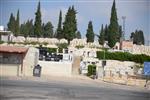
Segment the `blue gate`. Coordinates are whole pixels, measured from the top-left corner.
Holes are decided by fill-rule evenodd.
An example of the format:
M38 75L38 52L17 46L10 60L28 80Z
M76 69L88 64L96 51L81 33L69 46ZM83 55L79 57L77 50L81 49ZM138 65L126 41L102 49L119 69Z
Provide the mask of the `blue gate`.
M150 62L144 62L144 75L146 75L150 76Z

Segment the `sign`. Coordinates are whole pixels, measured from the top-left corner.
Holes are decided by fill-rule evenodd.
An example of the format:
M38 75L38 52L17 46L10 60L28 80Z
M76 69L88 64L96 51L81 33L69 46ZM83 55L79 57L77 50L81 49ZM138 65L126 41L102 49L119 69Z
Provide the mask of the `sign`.
M144 62L144 75L150 75L150 62Z

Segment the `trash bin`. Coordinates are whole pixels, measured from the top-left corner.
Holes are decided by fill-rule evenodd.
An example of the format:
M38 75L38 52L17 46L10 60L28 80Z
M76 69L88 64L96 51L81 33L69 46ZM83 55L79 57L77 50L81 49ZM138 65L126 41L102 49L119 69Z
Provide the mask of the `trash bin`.
M41 67L42 66L38 65L34 67L33 72L33 76L40 77L41 75Z

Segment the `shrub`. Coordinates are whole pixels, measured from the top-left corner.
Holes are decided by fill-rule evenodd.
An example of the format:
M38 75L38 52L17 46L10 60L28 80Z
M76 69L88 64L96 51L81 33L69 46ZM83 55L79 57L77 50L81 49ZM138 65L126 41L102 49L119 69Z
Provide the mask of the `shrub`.
M82 45L81 45L74 46L78 49L83 48L85 47Z
M49 44L46 42L41 43L46 46L47 45Z
M96 65L88 65L88 71L87 76L95 75L96 73Z
M59 43L61 44L57 44L58 48L58 52L61 53L63 53L63 49L68 47L68 44L66 43Z
M133 61L134 62L143 64L145 61L150 61L150 56L149 56L142 54L138 54L134 55L136 54L132 54L125 52L126 53L122 52L107 52L106 50L105 55L105 59L112 60L127 61ZM104 59L104 51L97 51L97 58L102 59Z
M56 53L57 51L57 49L55 48L47 48L47 52L52 53Z
M1 41L0 39L0 44L3 44L4 42L5 41Z
M16 42L9 41L8 44L15 44Z
M67 48L68 46L68 44L66 43L60 43L56 45L59 47L57 48Z
M63 53L63 48L58 48L58 52L61 53Z

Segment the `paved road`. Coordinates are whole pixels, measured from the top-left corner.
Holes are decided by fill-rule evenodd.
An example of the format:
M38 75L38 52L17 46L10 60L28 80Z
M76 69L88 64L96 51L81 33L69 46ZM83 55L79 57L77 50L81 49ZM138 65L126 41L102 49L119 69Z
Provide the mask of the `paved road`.
M118 89L117 87L115 88L105 87L101 85L103 84L96 85L92 84L88 84L75 82L76 83L70 82L56 81L50 80L47 82L43 82L28 80L17 80L1 79L0 86L0 100L150 100L150 92L141 90L142 91L132 90Z

